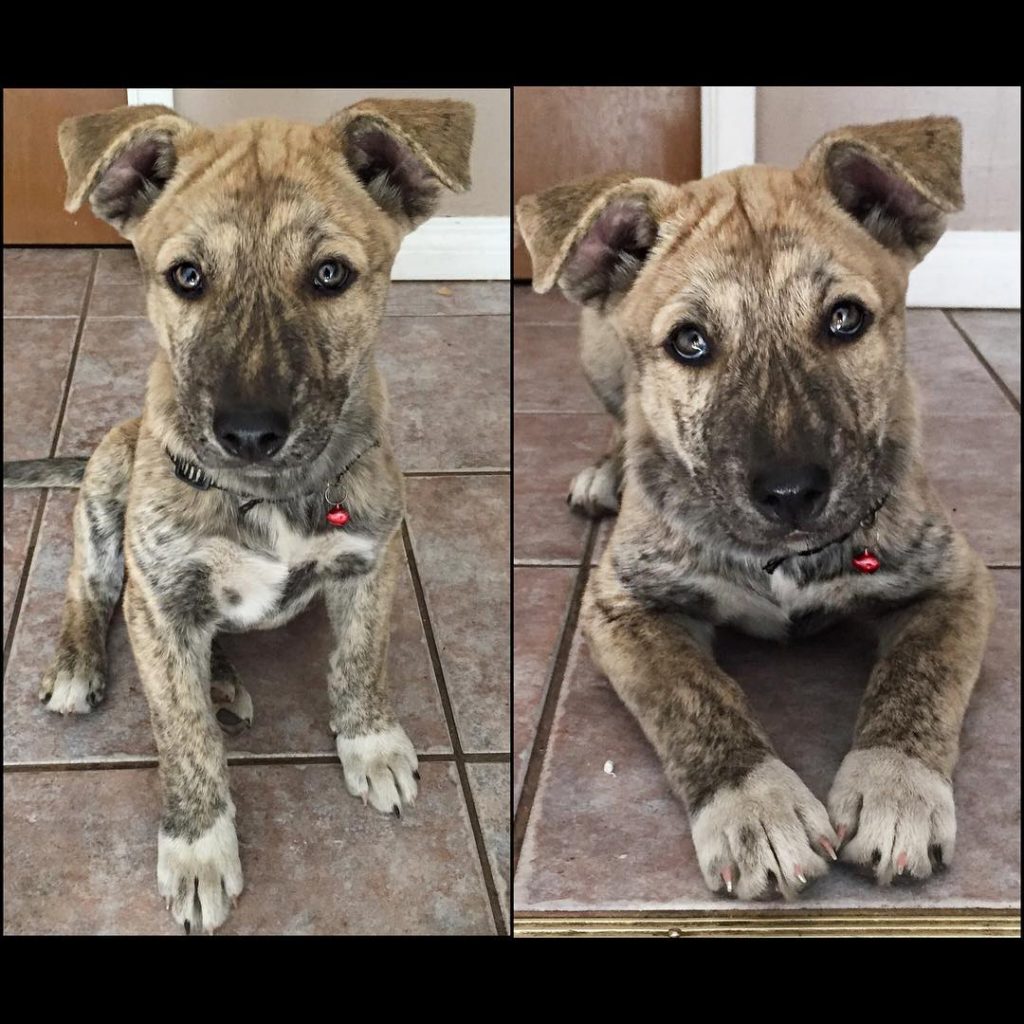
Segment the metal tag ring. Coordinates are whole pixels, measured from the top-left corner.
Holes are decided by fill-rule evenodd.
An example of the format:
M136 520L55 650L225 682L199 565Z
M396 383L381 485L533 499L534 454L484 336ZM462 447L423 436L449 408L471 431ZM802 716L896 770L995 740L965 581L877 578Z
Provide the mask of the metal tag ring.
M328 484L324 493L324 500L329 507L341 503L340 499L333 501L330 497L330 491L332 486L336 486L336 484Z

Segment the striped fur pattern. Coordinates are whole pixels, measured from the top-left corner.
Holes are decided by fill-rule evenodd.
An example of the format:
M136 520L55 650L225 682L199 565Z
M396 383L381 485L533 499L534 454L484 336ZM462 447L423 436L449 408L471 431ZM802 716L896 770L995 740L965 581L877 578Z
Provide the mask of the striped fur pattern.
M841 129L820 140L797 170L749 166L678 187L622 175L570 184L520 201L517 222L534 260L535 288L558 286L581 306L581 352L587 376L617 425L612 450L574 481L569 500L584 515L619 510L613 534L587 588L581 618L594 657L655 746L672 787L689 809L698 858L710 888L751 898L776 890L793 897L831 862L836 851L886 882L901 872L922 877L952 856L952 776L963 714L979 671L995 601L989 572L951 523L922 466L916 399L905 356L905 296L909 271L941 236L947 213L960 207L960 125L949 117ZM779 640L805 635L849 615L877 625L880 647L858 720L851 754L838 773L826 809L779 759L738 686L717 666L712 650L715 627L725 624ZM821 510L801 531L764 513L750 481L768 461L826 466L831 486ZM831 309L853 299L868 313L857 340L837 342L827 331ZM672 355L670 339L684 325L695 325L708 345L706 356L690 364ZM882 564L872 576L853 571L850 558L870 543ZM766 560L824 546L815 556L787 558L772 575L763 570ZM869 534L857 524L882 498L886 500Z
M213 930L223 923L244 885L221 730L233 732L253 724L252 701L216 643L218 633L276 627L322 596L329 614L335 645L326 669L330 720L349 790L380 811L396 815L416 798L418 773L413 747L394 714L385 675L390 609L400 561L403 480L390 443L386 395L374 356L393 262L403 236L432 213L442 189L466 189L474 109L454 101L366 100L315 126L260 119L209 131L162 107L135 107L69 120L60 129L60 146L68 174L67 209L85 202L134 243L158 344L141 416L112 430L88 461L58 460L4 465L5 486L82 486L74 520L75 546L56 658L39 692L48 709L85 714L102 701L106 682L106 636L109 620L123 587L124 611L156 738L163 794L159 834L158 888L184 930ZM232 453L214 429L215 413L226 398L237 406L287 410L287 443L263 461L247 461ZM352 517L342 530L326 523L323 489L349 466L332 490ZM178 478L168 452L200 469L216 485L204 490ZM344 288L318 290L315 274L326 261L344 269ZM174 267L198 267L204 286L188 295L175 286ZM239 515L245 498L265 500Z

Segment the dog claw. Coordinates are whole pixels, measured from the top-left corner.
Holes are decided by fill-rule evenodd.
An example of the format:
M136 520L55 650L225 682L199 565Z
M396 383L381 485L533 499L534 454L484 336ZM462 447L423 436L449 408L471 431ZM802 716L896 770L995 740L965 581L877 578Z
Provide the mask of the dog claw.
M399 819L401 818L401 813L399 805L395 804L393 807L392 812L395 817Z
M721 877L725 883L726 889L728 894L732 894L733 890L732 869L730 868L726 868L721 871Z
M802 871L798 866L794 873L798 881L803 885L807 885L807 880Z
M897 875L901 877L904 873L908 862L908 854L904 851L899 854L896 861Z
M837 861L838 857L834 848L830 842L826 837L823 836L819 838L819 844L822 846L833 861Z

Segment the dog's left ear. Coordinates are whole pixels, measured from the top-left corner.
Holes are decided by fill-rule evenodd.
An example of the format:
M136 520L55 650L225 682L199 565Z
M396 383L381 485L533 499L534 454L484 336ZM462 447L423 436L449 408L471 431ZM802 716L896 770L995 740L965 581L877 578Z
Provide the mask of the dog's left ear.
M828 189L840 206L880 242L913 265L923 258L945 231L945 215L962 209L964 201L961 184L961 125L953 117L928 117L844 128L826 135L814 145L798 172L807 180Z
M451 100L369 99L355 104L333 116L321 129L325 141L334 148L340 147L348 164L375 202L387 213L412 228L428 218L435 210L443 187L455 192L466 191L471 185L469 165L475 112L471 103Z

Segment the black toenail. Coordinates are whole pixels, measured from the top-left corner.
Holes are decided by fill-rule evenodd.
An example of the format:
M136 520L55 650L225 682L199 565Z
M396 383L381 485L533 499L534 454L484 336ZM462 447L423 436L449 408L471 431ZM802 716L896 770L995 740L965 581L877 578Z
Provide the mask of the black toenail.
M45 704L49 702L52 696L52 690L50 693L46 693L41 697L41 701Z
M420 781L421 776L420 775L419 771L418 770L413 772L413 776L415 780Z
M242 722L242 719L226 708L222 708L217 711L217 720L223 725L231 727L235 726Z
M399 805L393 805L393 813L396 818L400 818L401 814Z
M184 923L184 928L186 935L190 934L190 923L187 919Z
M875 849L872 854L871 863L872 861L872 866L877 866L880 862L881 858L881 854L879 850Z
M937 865L942 866L943 864L943 854L941 846L937 844L933 844L929 849L930 855Z

